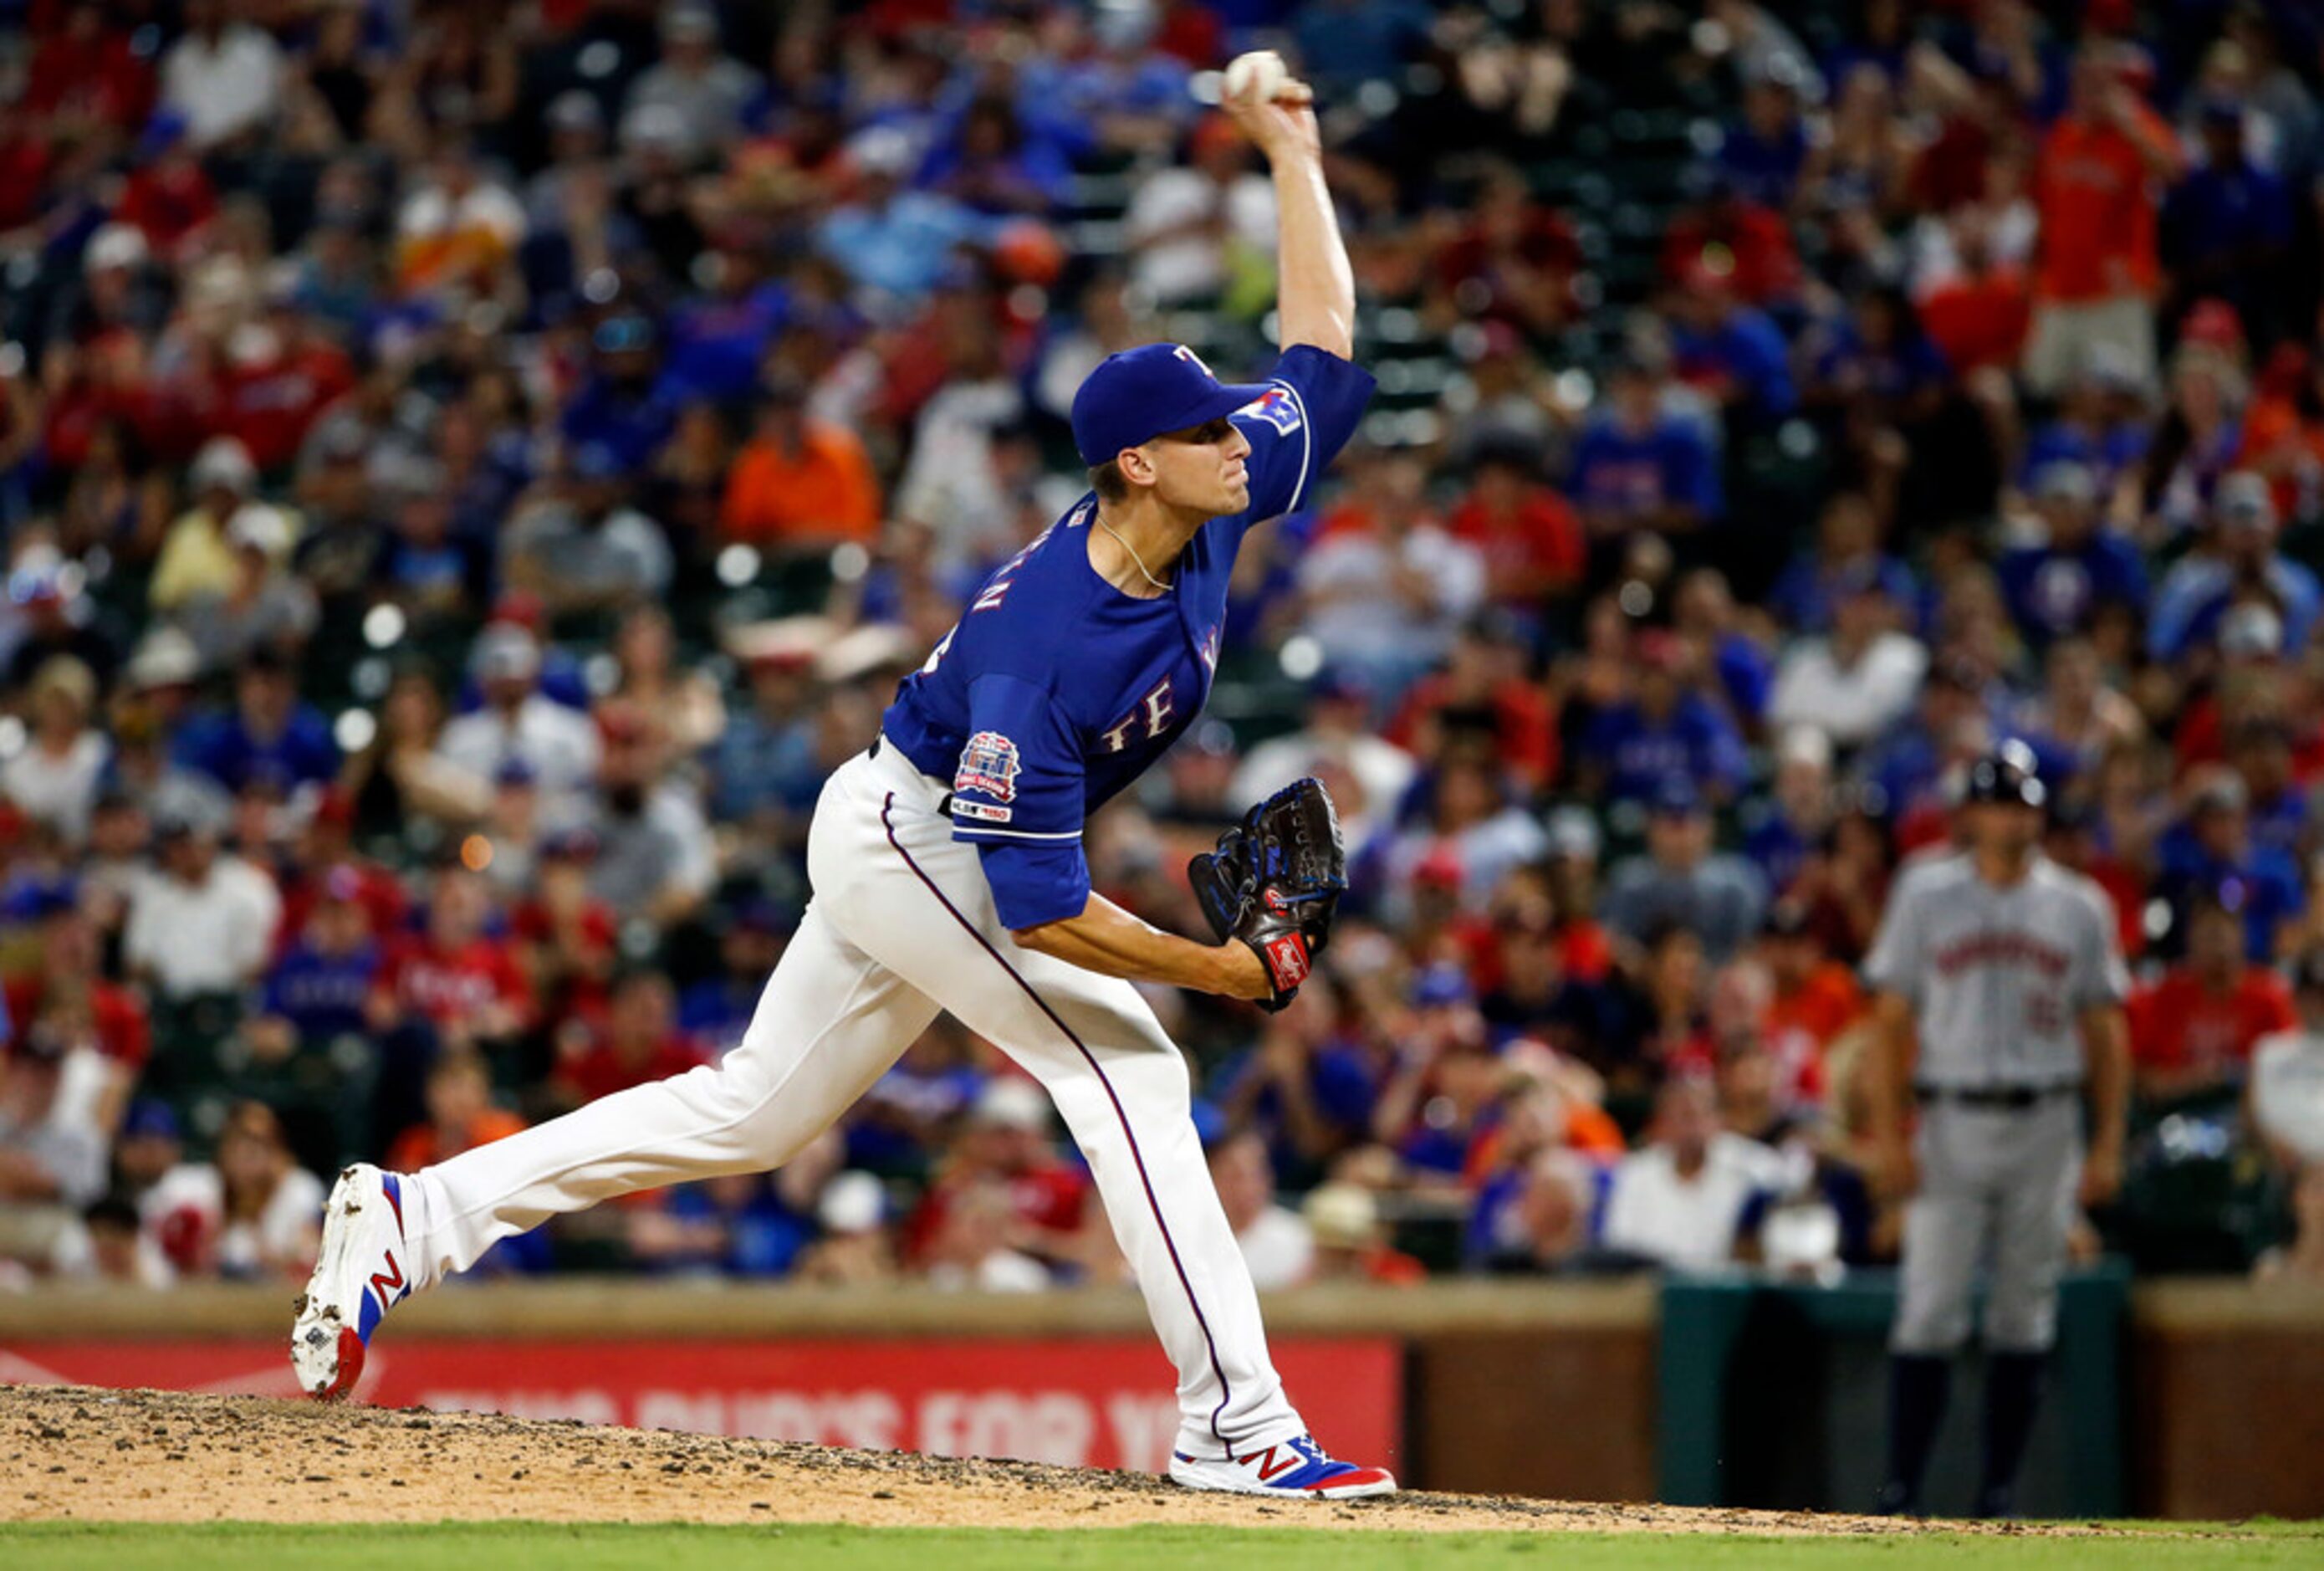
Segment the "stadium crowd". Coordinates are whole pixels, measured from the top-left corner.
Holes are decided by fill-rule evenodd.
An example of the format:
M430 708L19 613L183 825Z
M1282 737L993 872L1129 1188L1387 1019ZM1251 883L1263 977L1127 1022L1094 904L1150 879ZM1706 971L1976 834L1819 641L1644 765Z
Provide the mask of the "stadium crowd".
M2324 1274L2324 674L2316 546L2324 537L2324 24L2297 0L1501 0L1428 7L1406 0L0 0L0 1279L303 1275L327 1174L353 1156L416 1167L731 1046L803 904L806 815L978 580L1083 492L1063 419L1076 383L1109 350L1167 337L1240 371L1265 364L1273 275L1270 188L1204 94L1233 51L1277 45L1316 87L1380 397L1313 510L1252 537L1211 716L1089 839L1098 887L1161 924L1201 931L1180 869L1253 798L1312 772L1340 799L1355 883L1320 972L1282 1015L1185 994L1154 1001L1194 1059L1214 1175L1262 1284L1757 1262L1817 1274L1894 1255L1896 1209L1864 1177L1860 957L1899 860L1947 838L1950 784L1966 760L2015 739L2054 793L2049 852L2105 886L2132 962L2138 1114L2129 1191L2088 1237L2145 1265ZM500 1270L613 1269L1025 1289L1120 1272L1086 1178L1036 1086L943 1020L831 1134L781 1172L641 1197L502 1247Z

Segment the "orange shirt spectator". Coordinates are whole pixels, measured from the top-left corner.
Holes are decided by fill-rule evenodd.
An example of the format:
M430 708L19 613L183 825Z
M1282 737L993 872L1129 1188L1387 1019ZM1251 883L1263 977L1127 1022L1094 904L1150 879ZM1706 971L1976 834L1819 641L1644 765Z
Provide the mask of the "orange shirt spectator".
M881 497L870 461L860 439L843 428L806 415L798 389L774 389L758 436L742 450L731 472L720 517L728 540L762 545L810 545L844 540L868 543L876 536L881 520Z
M386 1164L394 1172L414 1172L525 1129L522 1118L491 1103L489 1077L481 1060L468 1053L448 1053L439 1058L429 1074L426 1093L429 1119L406 1130L390 1147Z
M2102 109L2081 106L2060 120L2044 140L2036 164L2032 192L2039 213L2041 236L2034 284L2038 299L2066 303L2095 301L2128 294L2151 296L2160 279L2156 238L2155 160L2161 149L2176 146L2171 128L2120 83L2115 83Z

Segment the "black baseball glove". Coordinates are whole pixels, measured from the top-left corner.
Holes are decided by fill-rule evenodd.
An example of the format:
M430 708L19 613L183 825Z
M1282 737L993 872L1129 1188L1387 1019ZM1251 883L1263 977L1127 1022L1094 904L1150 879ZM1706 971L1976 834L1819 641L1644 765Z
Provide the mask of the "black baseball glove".
M1213 929L1221 940L1235 939L1250 947L1265 966L1272 986L1272 997L1258 1002L1271 1012L1287 1006L1328 940L1339 897L1346 889L1345 855L1334 807L1320 781L1305 777L1253 807L1240 823L1222 834L1215 850L1194 857L1187 867L1191 884Z

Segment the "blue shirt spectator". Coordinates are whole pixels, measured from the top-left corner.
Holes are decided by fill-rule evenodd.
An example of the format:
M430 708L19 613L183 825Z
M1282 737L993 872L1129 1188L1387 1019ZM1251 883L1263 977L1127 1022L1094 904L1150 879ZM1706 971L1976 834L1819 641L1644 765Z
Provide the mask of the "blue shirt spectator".
M318 709L298 699L294 676L280 658L263 651L245 662L237 677L235 709L190 722L180 738L179 760L236 793L254 781L290 790L300 785L327 783L336 778L341 759L328 722Z
M1701 421L1665 412L1660 406L1662 382L1652 365L1633 360L1617 366L1609 383L1607 406L1592 414L1573 451L1567 488L1571 502L1601 531L1611 526L1662 529L1718 520L1724 513L1717 455Z
M2170 662L2218 635L2221 621L2245 585L2263 587L2277 603L2283 649L2304 650L2324 599L2315 572L2276 550L2274 501L2265 477L2246 470L2221 478L2214 508L2218 524L2214 549L2183 557L2165 577L2155 595L2148 629L2148 652L2155 659Z
M1742 739L1729 717L1700 693L1680 689L1670 656L1644 639L1637 698L1602 709L1588 725L1580 742L1578 765L1614 799L1645 803L1673 777L1689 780L1717 799L1731 797L1746 781L1748 762Z
M2061 461L2045 467L2035 479L2034 496L2048 531L2045 542L2008 550L1997 565L1997 575L2013 615L2022 631L2039 643L2087 630L2098 611L2112 605L2140 614L2147 602L2149 585L2143 559L2134 544L2101 523L2094 476L2080 465Z

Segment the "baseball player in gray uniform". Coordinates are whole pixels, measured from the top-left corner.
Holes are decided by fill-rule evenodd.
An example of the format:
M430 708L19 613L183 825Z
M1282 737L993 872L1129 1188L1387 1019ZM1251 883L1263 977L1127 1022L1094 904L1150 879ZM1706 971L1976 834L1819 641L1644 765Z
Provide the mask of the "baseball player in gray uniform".
M1960 810L1966 848L1912 863L1899 879L1864 969L1880 1028L1869 1082L1882 1187L1906 1202L1899 1306L1891 1337L1890 1467L1880 1504L1887 1511L1920 1514L1922 1476L1947 1402L1952 1357L1969 1335L1972 1287L1982 1270L1987 1289L1982 1330L1988 1360L1978 1515L2006 1516L2055 1326L2056 1293L2078 1206L2101 1202L2119 1186L2128 1077L2123 1003L2128 985L2108 900L2096 885L2039 854L2046 794L2028 749L2015 744L1971 765ZM1907 1136L1907 1104L1918 1104L1918 1128Z

